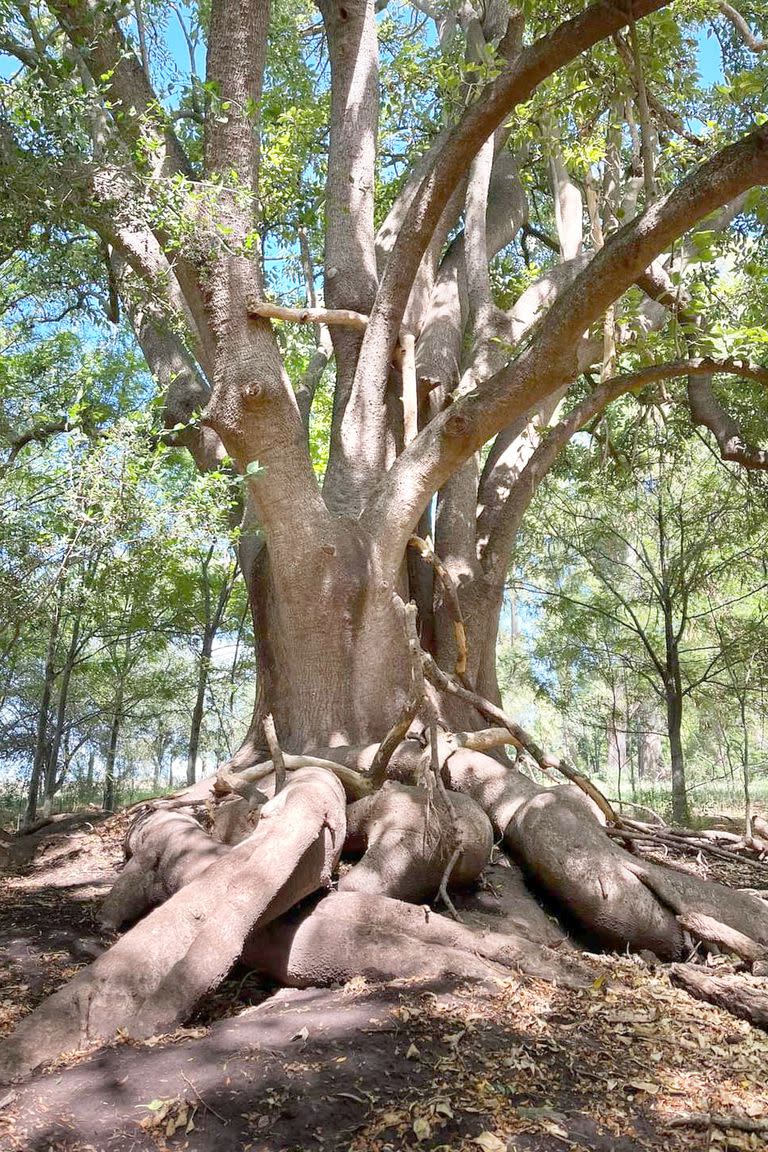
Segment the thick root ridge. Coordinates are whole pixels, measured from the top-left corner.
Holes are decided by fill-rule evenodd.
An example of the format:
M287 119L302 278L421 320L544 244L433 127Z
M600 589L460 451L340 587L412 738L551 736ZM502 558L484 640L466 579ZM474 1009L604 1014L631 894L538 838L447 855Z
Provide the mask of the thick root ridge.
M448 976L485 980L508 979L509 969L569 987L587 987L594 977L570 958L532 941L521 933L484 932L465 926L425 908L383 896L360 892L337 892L308 909L297 911L252 935L243 954L244 962L284 984L301 987L348 981L359 976L376 981L399 979L438 980Z
M504 833L504 844L552 898L603 944L615 948L647 949L666 959L678 959L685 950L684 934L673 912L656 898L633 869L631 857L607 838L590 802L572 786L562 786L532 797L517 813Z
M524 873L594 939L614 948L648 949L668 960L683 957L693 935L731 945L747 960L762 959L768 940L768 907L754 897L636 857L607 837L602 816L583 792L569 785L544 790L517 771L480 752L460 748L450 753L444 767L452 789L439 821L424 789L393 781L347 806L340 776L322 766L294 768L278 796L232 794L214 809L211 835L183 807L204 805L210 797L210 781L135 822L129 836L130 859L103 908L105 922L114 927L152 910L103 955L28 1017L0 1050L0 1080L15 1079L63 1053L112 1036L120 1029L136 1037L166 1031L185 1018L239 958L282 983L302 987L352 979L440 981L447 978L500 981L514 971L577 988L593 980L576 959L563 934L525 887ZM495 829L516 865L485 870L485 891L457 898L469 920L461 925L424 907L442 888L450 861L453 887L473 885L487 867ZM391 764L407 780L423 766L424 749L406 740ZM316 893L329 886L343 846L363 856L341 878L338 892L319 900ZM255 782L273 793L275 775Z
M349 806L347 849L366 847L363 857L339 882L339 891L357 891L389 896L417 903L434 897L438 890L453 848L434 816L434 808L430 819L429 798L425 789L388 782L376 793ZM455 825L458 829L460 852L451 872L450 883L458 888L475 882L488 862L493 844L493 831L488 817L470 797L459 795L449 795Z
M252 835L218 859L122 937L109 951L78 975L25 1019L0 1053L0 1080L19 1078L46 1061L95 1041L111 1038L121 1028L138 1037L166 1030L188 1014L206 991L217 985L240 955L246 938L255 926L275 918L314 891L328 885L342 846L346 828L344 791L337 778L322 770L304 769L294 773L283 791L263 808L260 823Z
M484 808L503 837L506 848L542 890L589 934L608 947L651 951L666 960L678 960L688 951L683 922L692 914L721 923L762 945L768 942L768 909L762 901L681 871L652 864L635 857L605 835L602 816L584 793L569 784L542 790L526 777L480 753L459 751L446 763L453 787L474 797Z
M500 862L488 866L483 872L480 886L454 895L454 903L464 922L482 930L511 934L520 934L537 943L560 949L573 947L564 930L553 916L546 912L528 887L520 867L505 856L500 858Z
M101 921L104 928L116 930L124 924L134 921L149 908L165 901L178 890L195 879L213 863L229 852L225 845L212 839L188 811L161 810L143 814L130 831L127 846L131 856L101 907Z

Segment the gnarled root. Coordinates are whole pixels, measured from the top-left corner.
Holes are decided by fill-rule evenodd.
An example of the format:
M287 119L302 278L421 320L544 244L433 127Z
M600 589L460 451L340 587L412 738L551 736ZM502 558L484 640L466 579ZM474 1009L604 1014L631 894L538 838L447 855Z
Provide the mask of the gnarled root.
M452 852L452 845L447 842L425 789L387 781L378 792L349 806L347 817L347 849L366 847L363 857L339 882L339 891L357 891L389 896L417 903L435 897ZM471 884L478 878L488 861L493 843L493 830L487 816L470 797L455 794L447 796L460 837L460 852L451 872L450 883L459 887Z
M686 939L679 917L692 913L704 914L762 944L768 940L768 911L762 902L726 887L677 870L649 863L629 854L606 836L601 815L584 793L570 785L542 790L526 777L480 753L460 749L446 762L452 786L473 796L485 809L503 838L506 847L534 881L587 932L609 947L647 949L666 959L678 959L686 953Z
M465 924L488 931L507 934L520 934L539 944L560 949L573 947L564 930L553 916L547 913L527 886L521 868L504 857L501 862L488 866L483 872L481 886L455 894L454 900Z
M254 833L205 870L122 937L109 951L78 975L25 1019L0 1053L0 1081L22 1076L43 1062L96 1040L110 1038L121 1028L138 1037L162 1031L186 1016L207 990L217 985L240 955L248 934L258 925L267 923L313 892L330 883L330 875L340 853L346 828L344 791L335 776L318 768L294 772L284 790L262 810L262 817Z
M192 815L182 810L162 810L142 812L128 833L126 847L130 858L101 907L101 921L104 928L116 930L125 923L134 921L150 907L162 903L178 890L193 880L229 850L211 838Z
M365 892L339 892L326 897L308 909L297 910L252 935L243 953L244 962L284 984L300 987L344 982L358 975L373 980L414 979L434 981L450 976L481 980L508 979L510 969L569 987L587 987L594 978L573 960L526 938L522 933L483 933L416 905Z

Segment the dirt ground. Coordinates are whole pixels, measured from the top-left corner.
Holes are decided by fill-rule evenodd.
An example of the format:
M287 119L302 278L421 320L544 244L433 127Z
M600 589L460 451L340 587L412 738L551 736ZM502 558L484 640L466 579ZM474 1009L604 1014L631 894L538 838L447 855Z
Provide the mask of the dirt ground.
M594 984L582 992L569 991L515 976L492 988L466 985L432 988L405 983L374 987L359 979L334 990L274 991L245 970L236 971L188 1028L138 1044L121 1042L90 1055L74 1056L22 1085L0 1090L0 1149L16 1152L141 1152L167 1148L196 1152L278 1152L304 1149L394 1152L403 1149L503 1152L512 1150L628 1152L644 1149L766 1149L767 1135L712 1127L700 1131L685 1120L693 1111L768 1121L768 1035L673 988L661 968L650 968L636 958L593 956ZM17 1020L105 946L95 921L96 909L119 867L125 818L87 816L63 821L5 849L0 906L0 1034L9 1032Z

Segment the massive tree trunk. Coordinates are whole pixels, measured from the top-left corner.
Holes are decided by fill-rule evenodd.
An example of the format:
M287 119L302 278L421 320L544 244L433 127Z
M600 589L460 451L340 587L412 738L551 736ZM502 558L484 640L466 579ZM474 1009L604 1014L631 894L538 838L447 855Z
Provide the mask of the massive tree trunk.
M370 744L382 738L408 695L409 666L398 593L407 596L404 573L383 564L377 542L355 521L327 516L314 530L307 530L285 557L274 558L268 546L260 554L250 578L250 593L257 637L259 690L253 724L245 744L234 760L239 767L266 749L260 724L265 714L272 713L279 739L286 749L298 753L317 747Z

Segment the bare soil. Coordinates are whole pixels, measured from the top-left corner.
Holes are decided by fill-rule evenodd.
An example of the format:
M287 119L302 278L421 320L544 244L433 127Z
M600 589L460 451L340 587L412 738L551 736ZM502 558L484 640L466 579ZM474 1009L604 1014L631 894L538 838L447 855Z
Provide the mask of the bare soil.
M0 1149L18 1152L137 1152L168 1148L201 1152L278 1152L309 1149L362 1151L412 1149L500 1152L511 1150L630 1152L642 1149L766 1148L766 1135L670 1126L688 1112L708 1112L768 1120L768 1035L671 987L663 967L650 968L636 957L588 957L596 975L593 987L577 993L521 977L502 982L497 989L466 985L432 988L405 982L376 987L359 980L331 990L274 991L245 970L236 970L188 1028L138 1044L121 1042L92 1054L73 1056L22 1085L0 1092ZM106 820L89 813L42 830L5 850L0 905L0 1033L8 1033L16 1021L109 943L99 932L94 915L120 864L125 817ZM753 877L726 877L750 886Z

